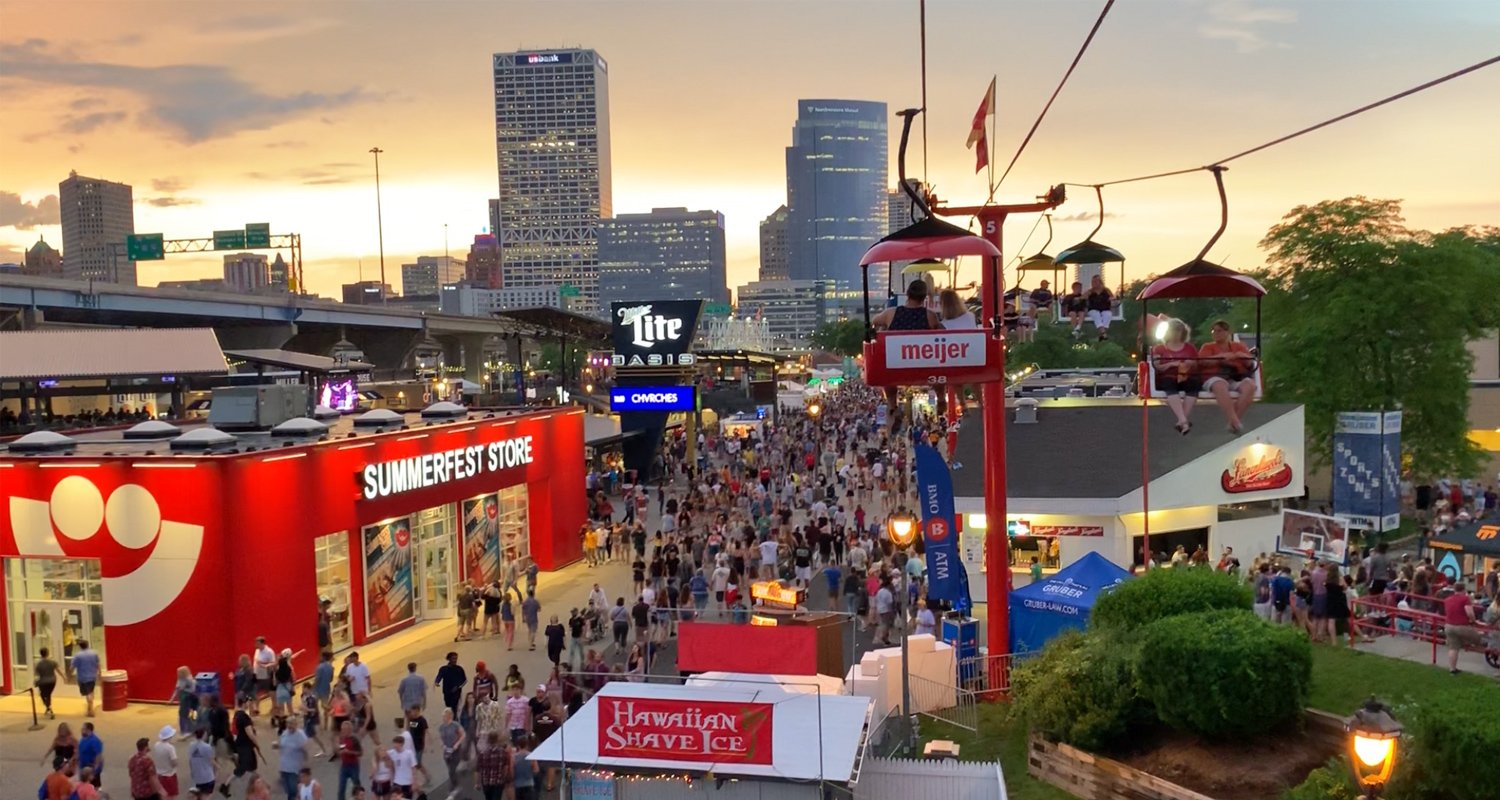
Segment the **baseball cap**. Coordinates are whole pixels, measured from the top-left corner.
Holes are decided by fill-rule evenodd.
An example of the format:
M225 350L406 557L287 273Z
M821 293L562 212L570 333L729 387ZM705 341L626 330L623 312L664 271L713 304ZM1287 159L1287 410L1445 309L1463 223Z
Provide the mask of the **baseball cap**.
M536 688L537 691L546 691L547 689L546 684L539 684Z
M159 732L159 739L163 741L169 740L176 735L176 731L172 726L168 725L161 728Z

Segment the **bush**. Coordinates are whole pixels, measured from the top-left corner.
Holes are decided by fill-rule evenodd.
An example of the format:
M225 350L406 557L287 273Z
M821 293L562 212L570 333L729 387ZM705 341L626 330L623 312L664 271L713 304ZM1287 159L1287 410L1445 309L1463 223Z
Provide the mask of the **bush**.
M1182 614L1158 620L1141 630L1134 676L1139 694L1154 705L1160 720L1173 729L1215 740L1297 730L1311 683L1312 651L1306 636L1288 626L1271 625L1247 611L1222 610L1191 614Z
M1133 682L1133 647L1119 637L1097 632L1068 631L1049 642L1039 655L1018 665L1012 677L1013 704L1032 728L1049 733L1064 742L1091 751L1105 750L1122 741L1126 734L1152 722L1149 706L1141 701Z
M1313 770L1301 784L1287 791L1283 796L1283 800L1358 800L1361 791L1355 784L1349 764L1344 757L1334 757L1324 766Z
M1133 630L1174 615L1223 609L1251 609L1253 597L1251 588L1226 574L1203 568L1161 568L1150 570L1139 576L1121 583L1099 597L1090 615L1090 626L1102 629Z
M1408 800L1493 800L1500 789L1495 783L1493 762L1500 749L1500 692L1490 687L1466 689L1416 705L1396 709L1395 714L1403 724L1404 732L1397 754L1396 770L1388 796ZM1488 769L1489 779L1480 777Z

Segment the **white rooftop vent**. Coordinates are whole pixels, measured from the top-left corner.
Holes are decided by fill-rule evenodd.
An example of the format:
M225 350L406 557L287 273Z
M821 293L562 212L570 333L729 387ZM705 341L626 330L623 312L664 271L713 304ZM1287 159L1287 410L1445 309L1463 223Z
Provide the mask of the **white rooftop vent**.
M358 416L354 419L354 427L359 428L371 428L394 427L404 425L404 416L389 409L373 409Z
M18 438L10 443L9 450L14 453L41 453L60 452L70 450L76 447L77 441L70 437L51 431L36 431Z
M1072 387L1067 392L1067 397L1074 398L1081 398L1086 396L1086 393L1084 389L1080 387Z
M1106 391L1104 396L1108 398L1122 398L1126 396L1126 389L1120 386L1116 386Z
M340 412L333 408L322 405L316 405L311 416L311 417L319 421L336 419L340 416Z
M453 419L466 417L468 412L466 408L456 403L445 401L439 401L430 405L421 411L421 417L426 420L441 419Z
M123 437L127 440L157 440L173 438L181 434L181 430L172 424L158 420L150 420L139 423L123 432Z
M207 426L188 431L172 440L169 445L172 450L185 450L204 451L229 448L234 446L238 440L235 436L213 427Z
M1015 407L1016 410L1014 423L1018 424L1035 424L1037 421L1037 410L1038 402L1036 399L1027 397L1017 400Z
M306 417L299 417L284 421L271 429L270 435L280 437L300 437L321 436L327 432L329 426L317 420Z

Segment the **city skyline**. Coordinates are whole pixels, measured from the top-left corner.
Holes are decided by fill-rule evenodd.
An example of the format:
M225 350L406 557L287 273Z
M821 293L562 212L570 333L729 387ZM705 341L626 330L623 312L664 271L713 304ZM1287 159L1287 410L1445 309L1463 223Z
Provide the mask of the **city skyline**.
M442 252L445 224L456 256L487 225L495 172L491 54L524 48L587 47L609 58L616 214L682 206L724 212L731 288L756 279L760 221L786 201L784 152L798 97L850 97L887 103L892 134L888 183L895 184L895 110L918 105L915 2L714 4L660 3L431 3L419 17L400 4L361 7L260 4L252 15L225 4L152 3L150 14L105 3L71 5L7 2L1 5L0 88L13 123L0 133L0 261L18 261L39 235L60 244L53 197L69 170L135 186L136 230L187 239L248 222L270 221L273 232L303 234L309 287L328 296L377 264L371 145L381 146L387 260L395 265ZM1208 162L1493 55L1500 14L1490 3L1453 1L1423 4L1161 3L1117 8L998 197L1024 200L1059 181L1093 182ZM1231 224L1214 257L1233 268L1259 267L1257 240L1294 205L1356 194L1404 199L1409 225L1435 228L1500 220L1499 167L1482 158L1500 112L1477 100L1500 93L1500 71L1486 70L1235 164L1228 174ZM963 143L974 108L992 74L1000 74L995 157L1003 168L1098 11L1094 3L929 3L929 107L926 178L955 204L983 201L986 187ZM1099 238L1126 253L1131 277L1167 270L1195 255L1218 217L1209 179L1191 176L1106 189L1107 222ZM141 283L217 275L218 256L141 263ZM1085 189L1059 210L1054 249L1082 238L1093 225L1094 205ZM1007 226L1008 256L1016 256L1035 219L1020 216ZM907 164L911 178L925 175L919 135ZM859 36L833 36L859 7ZM440 48L405 48L400 43L427 37L445 42Z

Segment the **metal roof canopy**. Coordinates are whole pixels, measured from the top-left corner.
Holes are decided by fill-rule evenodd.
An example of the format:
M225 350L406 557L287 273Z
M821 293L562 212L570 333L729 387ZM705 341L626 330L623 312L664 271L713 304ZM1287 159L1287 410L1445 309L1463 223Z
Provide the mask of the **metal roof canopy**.
M277 367L315 374L329 374L371 371L376 365L360 361L341 362L337 359L331 357L277 349L248 349L224 351L224 356L254 364Z
M534 307L521 309L513 309L494 312L495 317L532 328L525 333L537 336L564 336L582 340L596 341L602 344L610 341L611 327L608 322L580 313L552 307Z
M126 329L89 329L0 332L0 380L30 380L227 374L228 367L214 331L210 328Z

